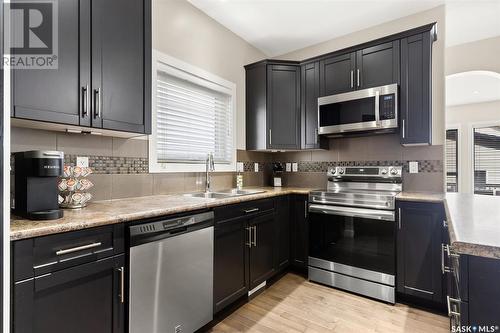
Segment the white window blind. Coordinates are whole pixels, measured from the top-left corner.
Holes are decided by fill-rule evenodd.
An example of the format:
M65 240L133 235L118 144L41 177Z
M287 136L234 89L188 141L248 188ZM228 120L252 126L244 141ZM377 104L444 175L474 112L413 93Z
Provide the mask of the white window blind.
M447 188L447 192L458 192L458 129L450 129L446 131L446 167L447 175L446 180Z
M500 126L492 126L490 127L474 128L474 193L481 194L494 194L495 190L500 188Z
M233 139L233 123L232 96L216 90L209 88L210 84L206 86L199 84L200 78L193 75L194 81L178 77L157 69L156 90L156 153L158 163L204 163L208 152L213 152L215 163L231 163L234 154Z

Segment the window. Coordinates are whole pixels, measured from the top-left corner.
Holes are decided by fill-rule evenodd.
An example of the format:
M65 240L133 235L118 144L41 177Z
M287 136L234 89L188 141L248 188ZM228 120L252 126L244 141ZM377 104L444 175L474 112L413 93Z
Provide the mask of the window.
M473 128L473 140L474 158L473 162L474 178L474 193L478 194L495 195L500 195L500 126L492 126L488 127Z
M446 132L446 144L445 148L446 152L446 169L447 173L446 176L446 180L447 192L458 192L458 129L447 129Z
M235 102L235 85L212 74L155 51L153 75L153 93L152 134L150 138L149 161L151 172L167 172L204 171L206 157L209 152L213 153L217 171L235 171L235 138L234 134L235 122L234 108Z

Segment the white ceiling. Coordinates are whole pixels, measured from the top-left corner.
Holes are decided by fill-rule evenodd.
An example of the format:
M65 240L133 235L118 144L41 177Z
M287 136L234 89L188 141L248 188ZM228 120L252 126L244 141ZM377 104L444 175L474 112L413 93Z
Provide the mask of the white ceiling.
M263 52L269 57L280 55L389 21L432 8L445 3L450 5L450 16L447 15L447 40L453 45L494 36L500 34L500 0L360 0L187 0L195 6Z
M452 106L488 102L500 100L500 74L492 71L471 71L448 75L446 78L446 106Z

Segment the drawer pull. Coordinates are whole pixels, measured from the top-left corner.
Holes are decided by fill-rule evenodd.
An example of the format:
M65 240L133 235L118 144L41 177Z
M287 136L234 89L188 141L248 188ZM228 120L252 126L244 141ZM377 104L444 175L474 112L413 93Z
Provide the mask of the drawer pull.
M442 274L443 274L451 272L451 269L447 266L445 264L445 251L448 252L448 245L444 244L441 244L441 268Z
M243 210L245 211L243 212L247 214L259 211L259 208L251 208L253 209Z
M461 314L459 313L461 312L452 311L451 308L451 302L457 303L459 307L460 305L460 299L455 299L448 296L447 295L447 300L448 316L450 317L455 316L459 318Z
M248 233L248 242L246 244L250 249L252 246L252 227L246 227L246 229Z
M103 244L100 242L95 242L97 243L93 243L81 246L65 249L56 251L56 255L58 255L58 256L67 254L80 251L97 247L101 246Z

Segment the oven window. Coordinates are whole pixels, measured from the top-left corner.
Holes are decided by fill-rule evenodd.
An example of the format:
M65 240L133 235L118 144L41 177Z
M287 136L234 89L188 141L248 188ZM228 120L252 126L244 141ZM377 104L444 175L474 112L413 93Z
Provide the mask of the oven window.
M351 101L347 101L338 103L333 103L319 106L319 119L321 128L322 127L358 123L371 121L375 121L375 97L370 97L366 98Z
M362 218L313 213L310 214L309 239L309 256L333 262L393 275L395 274L395 222L383 221Z

